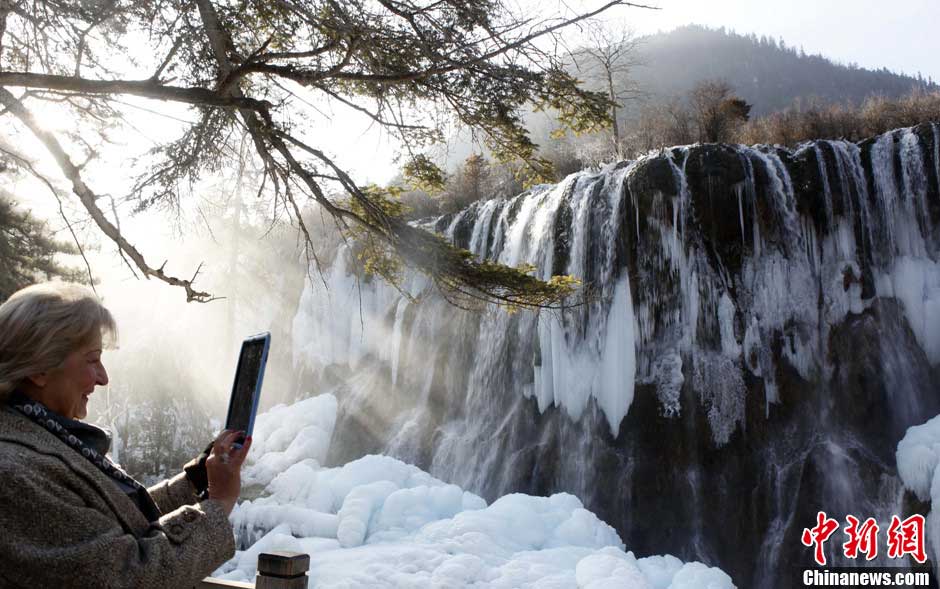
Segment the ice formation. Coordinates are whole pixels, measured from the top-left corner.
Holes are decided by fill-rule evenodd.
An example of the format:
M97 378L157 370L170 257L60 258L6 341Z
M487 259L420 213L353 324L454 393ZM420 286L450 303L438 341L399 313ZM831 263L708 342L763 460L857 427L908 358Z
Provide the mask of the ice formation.
M521 319L501 313L486 316L482 335L490 341L476 361L480 380L494 373L493 364L506 360L499 349L517 336L536 343L541 355L518 388L526 397L535 397L541 411L552 405L562 408L574 419L579 419L592 399L602 411L614 435L632 403L636 370L634 317L629 277L619 269L613 247L596 260L597 239L610 245L619 233L618 211L628 168L607 173L575 175L555 186L539 186L513 200L493 200L472 205L440 227L448 239L465 232L468 247L478 258L493 258L509 266L532 265L544 280L556 272L584 278L588 271L596 273L597 299L594 303L566 311L565 321L549 314ZM332 364L356 366L366 357L388 361L394 382L398 380L400 360L423 339L441 329L449 312L424 299L408 338L404 340L407 301L388 285L358 282L348 262L349 248L341 245L324 282L311 282L306 285L293 325L295 360L316 370ZM558 215L571 214L570 250L564 263L553 259ZM403 287L418 297L428 282L419 275L410 275ZM302 334L319 333L316 339L304 339ZM357 298L356 305L336 303ZM432 374L424 382L430 387Z
M243 482L246 486L258 485L263 486L268 484L280 473L290 466L308 458L321 463L326 456L333 430L337 408L335 396L322 395L301 401L291 406L279 405L257 416L254 426L252 445L242 476Z
M910 427L898 445L896 453L898 472L905 487L911 491L922 501L930 501L932 506L940 505L940 438L940 414L921 425ZM940 560L940 517L934 508L927 514L925 535L927 544L932 553L931 559L936 569Z
M336 399L329 393L288 406L280 405L259 416L245 474L252 485L264 484L262 496L238 504L231 516L242 549L213 575L230 580L252 581L259 552L285 549L311 554L310 587L376 588L445 587L632 589L729 589L735 587L726 573L699 563L683 563L670 555L636 558L623 544L615 530L585 509L578 498L561 492L546 498L513 493L488 504L480 497L439 480L416 467L386 456L367 456L337 468L320 468L335 421Z

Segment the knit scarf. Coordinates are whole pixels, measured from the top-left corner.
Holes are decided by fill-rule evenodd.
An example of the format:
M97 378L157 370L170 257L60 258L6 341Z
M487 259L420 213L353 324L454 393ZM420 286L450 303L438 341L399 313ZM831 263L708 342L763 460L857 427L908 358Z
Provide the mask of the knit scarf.
M158 520L161 514L146 488L134 479L105 455L111 442L108 434L95 426L79 421L66 418L50 410L41 403L30 398L17 391L13 393L10 399L11 406L25 416L43 427L85 458L117 484L134 502L148 520L152 522Z

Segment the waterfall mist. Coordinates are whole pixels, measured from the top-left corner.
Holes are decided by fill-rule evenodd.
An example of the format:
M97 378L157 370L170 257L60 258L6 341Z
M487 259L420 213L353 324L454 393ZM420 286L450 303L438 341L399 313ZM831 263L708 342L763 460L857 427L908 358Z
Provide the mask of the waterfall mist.
M116 348L105 351L103 360L111 378L108 387L100 387L90 401L88 419L109 428L114 435L113 454L133 474L149 480L175 473L183 463L199 453L223 424L241 341L248 335L271 330L274 339L262 396L262 409L300 396L291 368L289 326L306 273L302 248L298 247L295 229L280 221L273 222L237 199L230 199L214 209L203 207L195 221L180 229L180 219L152 212L134 220L134 227L158 227L162 230L136 234L144 250L169 260L168 270L182 273L200 270L195 284L221 298L205 304L187 303L181 289L133 277L120 258L101 251L91 260L100 283L95 286L118 323L119 336Z

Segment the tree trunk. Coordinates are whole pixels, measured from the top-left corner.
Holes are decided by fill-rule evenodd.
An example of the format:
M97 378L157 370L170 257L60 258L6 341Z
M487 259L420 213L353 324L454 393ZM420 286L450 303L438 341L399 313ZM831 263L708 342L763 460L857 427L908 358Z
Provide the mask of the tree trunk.
M607 70L608 92L608 96L611 102L611 108L612 130L614 146L614 150L617 160L623 159L620 132L617 117L617 107L616 96L613 83L612 72L608 66Z

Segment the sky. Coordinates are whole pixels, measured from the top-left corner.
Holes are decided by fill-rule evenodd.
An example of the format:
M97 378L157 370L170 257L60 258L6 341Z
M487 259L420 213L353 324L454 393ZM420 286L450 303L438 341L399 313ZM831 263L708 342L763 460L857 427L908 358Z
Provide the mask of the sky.
M894 71L915 75L919 72L940 82L940 37L936 29L940 13L940 0L790 0L773 2L764 0L652 0L646 3L661 10L647 10L625 7L612 9L607 17L627 23L641 34L670 30L689 23L732 29L741 34L753 33L784 39L788 46L803 47L807 53L818 53L843 63L853 62L870 69L888 68Z

